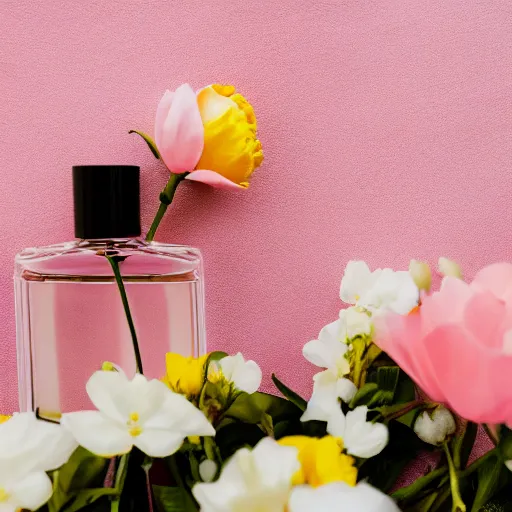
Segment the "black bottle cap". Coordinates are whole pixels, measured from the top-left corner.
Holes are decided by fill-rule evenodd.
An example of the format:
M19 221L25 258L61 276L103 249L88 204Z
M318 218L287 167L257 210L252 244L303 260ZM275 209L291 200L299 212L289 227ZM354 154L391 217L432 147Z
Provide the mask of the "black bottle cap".
M75 220L75 237L82 239L104 239L137 237L141 234L140 217L140 170L139 166L121 165L85 165L87 166L73 166L73 185Z

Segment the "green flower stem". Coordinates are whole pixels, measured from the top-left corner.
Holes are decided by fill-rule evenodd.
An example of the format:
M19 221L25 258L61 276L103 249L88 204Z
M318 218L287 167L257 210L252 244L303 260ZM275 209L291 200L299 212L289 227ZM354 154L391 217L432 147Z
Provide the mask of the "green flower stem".
M424 476L416 480L411 484L405 487L401 488L394 492L390 495L397 501L408 500L415 498L420 491L422 491L432 483L436 479L443 476L447 471L446 466L441 468L437 469L430 472Z
M146 241L150 242L153 241L155 235L161 221L167 210L168 206L172 203L177 187L185 178L189 173L178 174L172 173L166 186L160 195L160 201L161 203L146 237Z
M466 507L460 495L458 475L457 474L447 442L443 443L443 447L447 460L449 469L450 481L450 485L452 497L452 512L466 512Z
M120 272L118 260L114 257L107 255L105 255L111 266L118 286L125 313L130 330L136 363L138 373L143 374L142 360L133 319L131 313L125 288L122 277Z

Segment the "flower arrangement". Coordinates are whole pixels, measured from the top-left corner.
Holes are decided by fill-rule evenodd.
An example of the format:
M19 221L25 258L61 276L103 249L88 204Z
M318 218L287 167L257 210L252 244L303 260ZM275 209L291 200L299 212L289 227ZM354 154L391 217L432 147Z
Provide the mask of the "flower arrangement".
M349 261L341 281L340 298L345 304L336 320L321 329L318 338L303 345L303 356L319 370L313 378L311 397L307 401L272 374L279 396L259 391L263 374L257 363L238 355L214 352L194 358L172 353L165 354L166 374L154 380L146 378L117 255L105 253L114 273L129 325L138 372L130 377L113 362L104 362L87 382L86 390L94 409L66 413L57 421L42 420L36 411L0 418L0 511L39 510L46 512L107 511L214 512L407 511L507 511L512 505L512 390L512 264L486 266L469 285L462 280L459 265L441 257L438 270L444 277L439 291L431 291L431 271L427 264L412 260L408 271L394 271L388 268L371 271L364 261ZM187 180L242 191L262 159L261 145L256 136L256 119L251 105L230 86L213 85L195 92L186 84L162 97L156 115L154 139L138 130L155 156L163 161L172 175L160 196L160 207L146 239L151 242L179 184ZM397 485L404 471L420 454L428 454L429 467L407 485ZM484 428L496 446L476 460L472 454L479 425Z
M340 297L350 305L341 311L338 319L321 330L318 338L303 345L304 357L322 370L314 376L312 395L307 402L273 375L280 397L258 391L263 374L255 361L246 361L241 353L231 356L218 351L194 359L175 354L166 354L167 373L159 380L149 380L138 372L132 379L108 361L87 383L87 392L96 410L63 414L59 425L39 420L34 413L20 413L0 423L0 501L4 510L37 509L52 511L102 510L223 511L251 510L288 512L346 510L376 511L417 510L508 510L510 504L512 440L508 378L512 264L492 265L482 270L470 284L463 283L454 264L440 266L449 271L439 291L430 293L430 269L414 260L409 271L370 270L364 262L348 262L341 284ZM423 452L430 452L431 464L428 471L403 488L395 488L396 481L407 465ZM487 427L496 448L470 462L479 423ZM487 323L478 322L484 312Z

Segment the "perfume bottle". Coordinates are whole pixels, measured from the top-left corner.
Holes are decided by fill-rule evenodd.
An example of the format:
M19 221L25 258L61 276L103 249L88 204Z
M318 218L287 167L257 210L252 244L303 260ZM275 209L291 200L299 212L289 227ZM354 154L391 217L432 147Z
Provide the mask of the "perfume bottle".
M158 379L165 374L165 352L175 352L187 356L198 356L205 352L204 298L202 257L198 250L190 247L152 242L147 243L140 239L140 221L139 166L74 166L73 183L76 240L46 247L25 249L15 257L15 286L19 391L21 411L38 410L42 417L56 418L62 413L91 407L85 388L88 378L107 361L119 365L128 376L135 374L136 366L130 332L117 283L105 254L117 257L138 339L145 376Z

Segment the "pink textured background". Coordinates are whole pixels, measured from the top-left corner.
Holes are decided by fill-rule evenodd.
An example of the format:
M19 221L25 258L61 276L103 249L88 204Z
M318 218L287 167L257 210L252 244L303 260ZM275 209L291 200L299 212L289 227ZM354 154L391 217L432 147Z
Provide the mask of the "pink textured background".
M246 193L225 193L194 185L181 188L172 212L163 225L159 239L196 245L204 251L207 274L207 317L210 349L240 350L263 365L268 386L270 372L276 369L282 379L308 393L312 368L302 359L300 347L338 314L338 283L347 260L364 257L371 265L406 267L410 256L435 261L440 253L459 260L470 277L483 264L497 260L511 260L512 176L512 5L509 0L344 1L340 0L219 0L210 3L203 0L90 0L86 2L0 0L0 64L0 286L1 408L6 411L16 408L15 341L11 264L16 251L26 246L46 244L72 238L70 167L79 163L134 163L143 166L144 222L147 227L168 174L137 137L126 134L131 127L152 132L153 112L164 89L188 81L196 87L216 81L234 83L254 102L267 161Z

